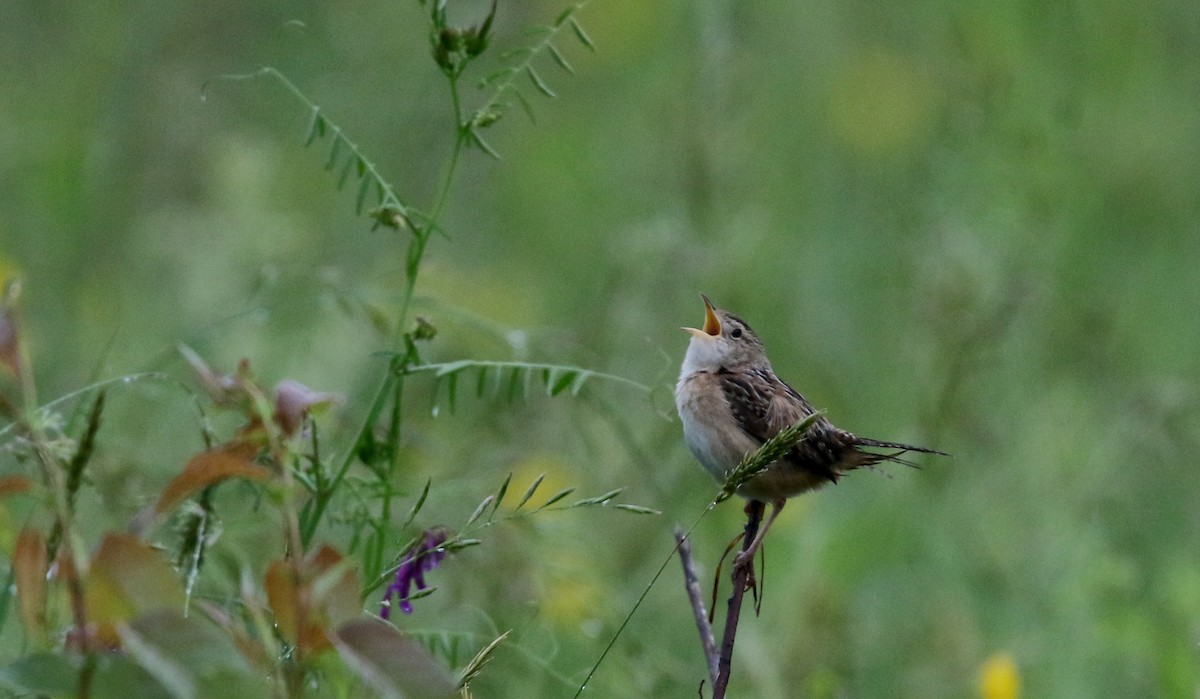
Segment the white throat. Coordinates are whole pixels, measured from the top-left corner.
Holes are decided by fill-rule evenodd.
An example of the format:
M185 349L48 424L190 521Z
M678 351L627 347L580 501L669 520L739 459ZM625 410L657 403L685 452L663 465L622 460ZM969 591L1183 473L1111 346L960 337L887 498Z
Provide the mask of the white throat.
M709 339L694 337L690 340L682 365L681 375L686 376L699 371L714 371L720 368L722 358L717 337Z

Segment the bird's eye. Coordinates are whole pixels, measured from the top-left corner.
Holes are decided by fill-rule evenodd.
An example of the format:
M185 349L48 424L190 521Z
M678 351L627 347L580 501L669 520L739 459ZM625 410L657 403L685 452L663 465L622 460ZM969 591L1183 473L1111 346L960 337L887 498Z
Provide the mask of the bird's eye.
M730 336L735 339L741 338L743 333L742 329L738 328L735 328L731 331Z

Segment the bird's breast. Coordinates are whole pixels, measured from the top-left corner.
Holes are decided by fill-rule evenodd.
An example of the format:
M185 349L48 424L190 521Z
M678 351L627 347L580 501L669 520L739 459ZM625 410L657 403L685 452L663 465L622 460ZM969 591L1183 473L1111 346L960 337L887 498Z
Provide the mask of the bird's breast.
M737 424L716 376L708 372L696 372L682 375L676 388L676 403L683 427L685 441L695 457L718 480L723 482L728 471L735 467L746 454L756 448L756 444Z
M718 377L712 373L700 371L682 374L676 388L676 406L681 419L686 443L695 457L718 481L723 483L729 471L738 465L746 455L761 446L760 442L749 436L737 422ZM828 477L819 472L786 458L776 462L740 488L738 493L744 497L768 501L777 501L820 486L829 481Z

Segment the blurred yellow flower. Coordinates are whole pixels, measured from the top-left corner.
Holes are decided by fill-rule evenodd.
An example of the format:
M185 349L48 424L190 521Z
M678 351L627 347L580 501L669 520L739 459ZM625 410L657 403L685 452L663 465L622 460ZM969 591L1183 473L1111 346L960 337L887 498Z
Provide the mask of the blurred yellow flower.
M0 289L8 281L18 276L19 270L14 263L7 259L0 252Z
M897 53L875 47L860 51L839 70L834 88L828 98L827 108L831 129L844 144L866 155L883 155L911 150L935 119L940 96L936 87L915 62Z
M980 670L979 681L979 694L982 699L1019 699L1020 693L1020 672L1015 660L1011 654L1006 652L997 652L987 659Z
M571 561L559 561L553 570L547 571L547 581L541 605L545 618L565 628L572 628L584 623L593 618L601 607L602 589L592 576L588 576L584 561L573 567L567 565Z

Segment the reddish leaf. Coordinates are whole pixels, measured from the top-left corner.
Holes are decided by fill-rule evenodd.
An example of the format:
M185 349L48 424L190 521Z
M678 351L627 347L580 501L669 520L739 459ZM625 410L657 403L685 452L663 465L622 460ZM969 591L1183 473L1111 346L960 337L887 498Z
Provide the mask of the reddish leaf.
M31 483L28 477L21 475L0 476L0 496L6 496L12 494L24 493L29 491L31 487Z
M12 310L15 305L20 289L19 283L13 282L6 286L0 298L0 366L8 370L15 377L19 378L21 374L19 355L19 336L18 327L15 315Z
M298 629L301 603L298 598L301 587L299 570L293 560L278 560L272 562L267 568L265 584L269 605L274 615L276 625L282 637L291 644L298 646Z
M32 638L40 640L45 638L46 582L46 575L48 568L48 556L45 539L41 532L26 526L20 533L16 541L12 564L19 603L19 614L28 635Z
M391 699L446 699L457 694L457 682L448 669L440 663L418 642L403 634L392 625L373 617L368 617L346 623L338 629L334 642L338 652L347 666L384 697Z
M360 598L361 585L357 569L333 547L325 545L311 555L310 572L312 576L313 602L328 627L334 627L358 617L363 613Z
M303 657L329 647L329 634L332 627L362 614L359 598L360 583L357 573L336 549L324 545L298 564L293 560L273 561L268 568L265 583L269 602L281 635L298 648Z
M102 639L112 639L116 637L113 625L133 619L146 612L163 609L181 609L184 602L183 587L176 573L161 552L129 534L110 534L105 537L91 562L85 581L85 600L89 624L95 625Z
M191 459L180 474L171 481L161 495L154 509L156 514L164 514L201 489L226 479L236 477L259 481L266 481L271 475L270 470L252 461L258 450L258 446L242 441L237 441L200 453Z

